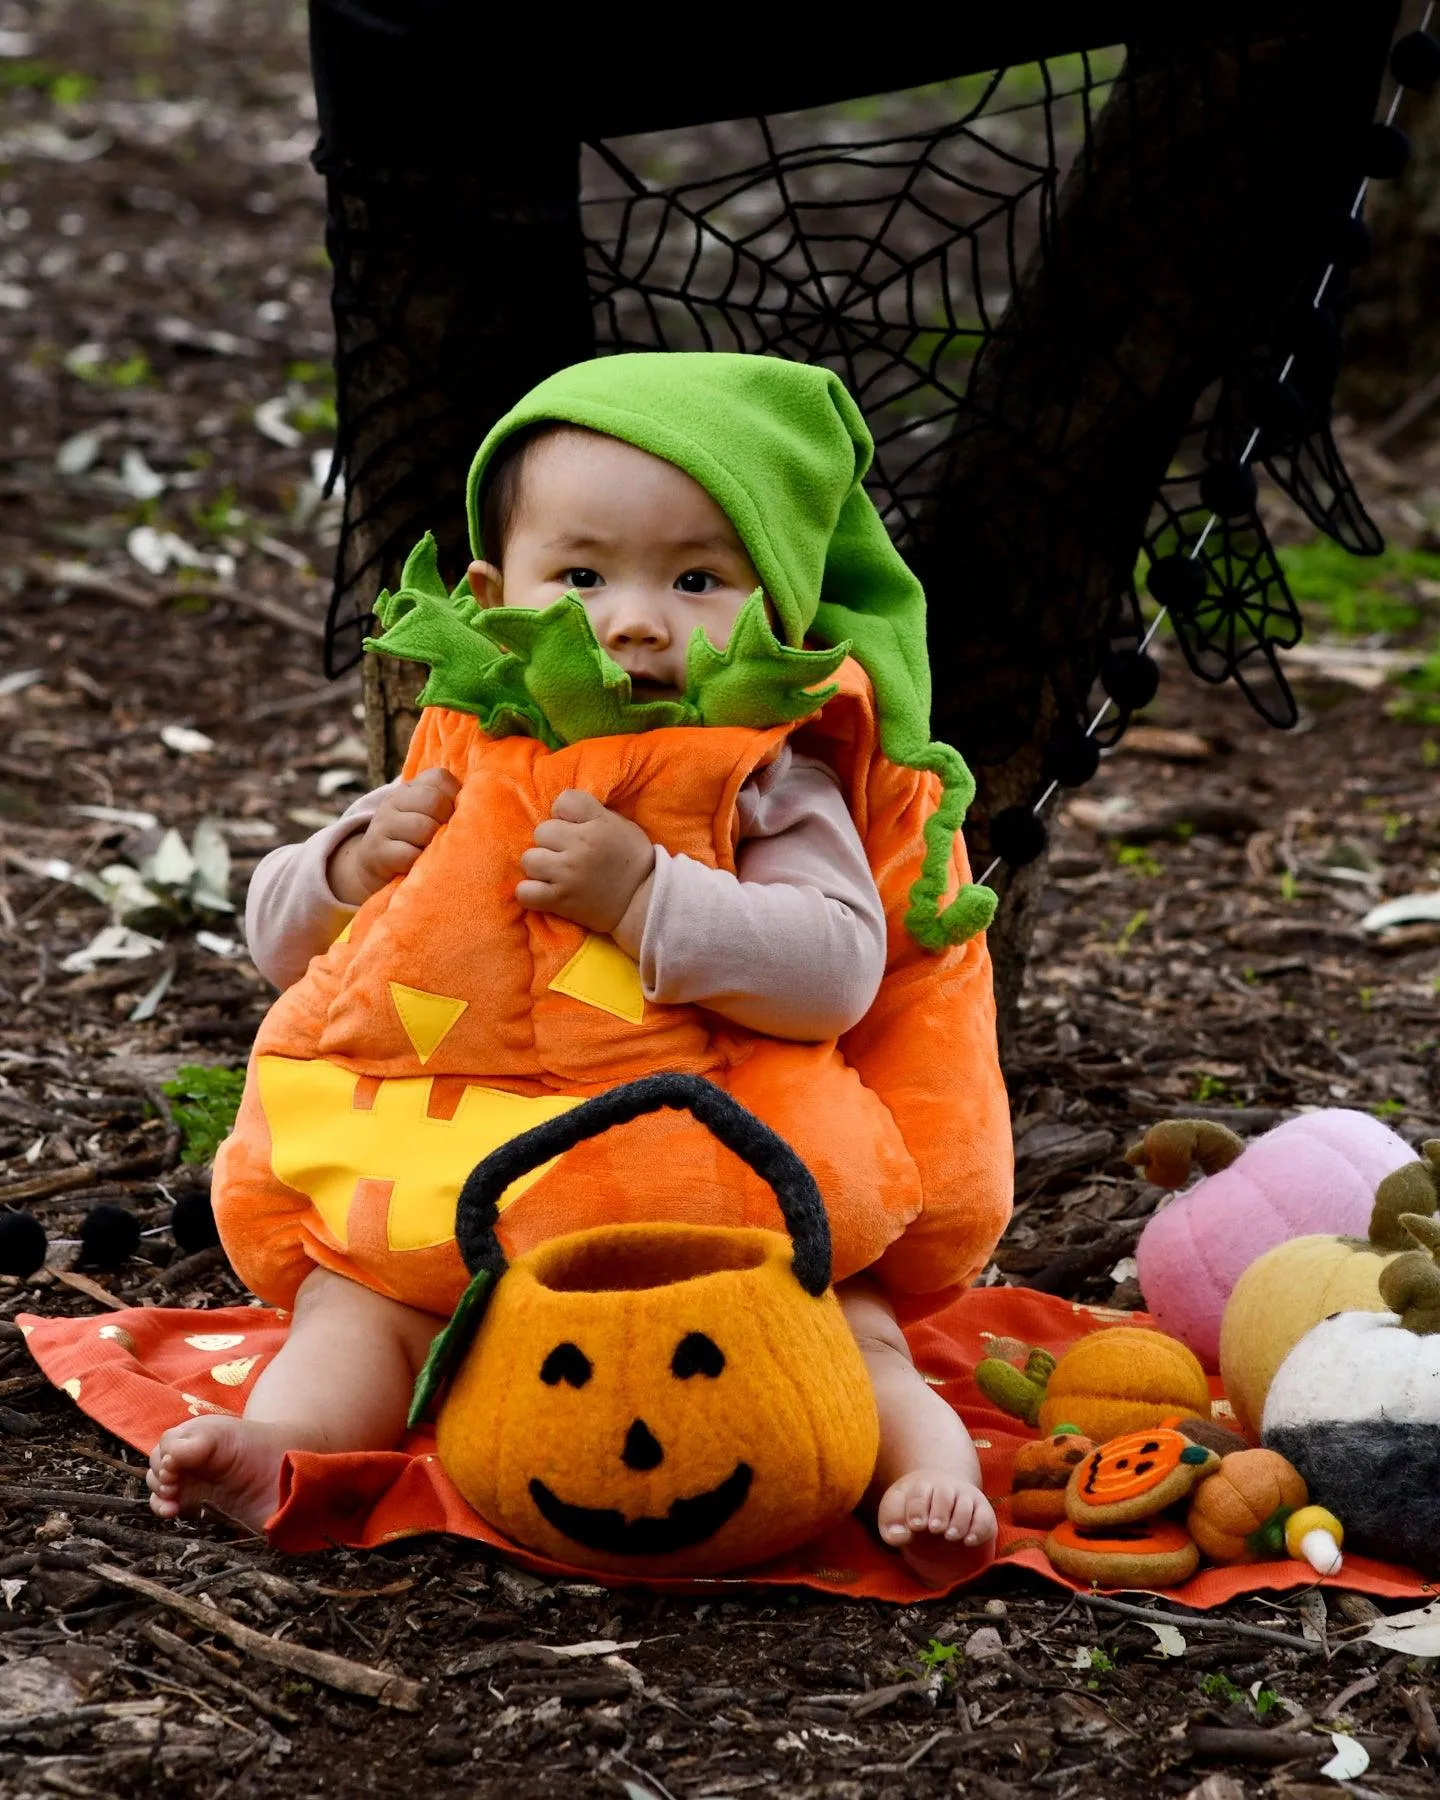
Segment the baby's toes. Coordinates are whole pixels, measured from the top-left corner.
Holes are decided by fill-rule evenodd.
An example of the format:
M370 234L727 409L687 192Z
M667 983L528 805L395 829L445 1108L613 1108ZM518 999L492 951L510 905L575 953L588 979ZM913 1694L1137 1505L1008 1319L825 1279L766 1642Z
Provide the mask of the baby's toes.
M989 1502L978 1488L965 1488L958 1494L945 1535L948 1540L957 1542L962 1541L969 1545L977 1545L994 1536L996 1531L996 1519Z
M904 1482L897 1482L887 1489L877 1510L877 1527L883 1539L888 1543L899 1545L908 1541L913 1533L909 1519L911 1493ZM924 1529L924 1518L922 1514L921 1524L914 1529Z

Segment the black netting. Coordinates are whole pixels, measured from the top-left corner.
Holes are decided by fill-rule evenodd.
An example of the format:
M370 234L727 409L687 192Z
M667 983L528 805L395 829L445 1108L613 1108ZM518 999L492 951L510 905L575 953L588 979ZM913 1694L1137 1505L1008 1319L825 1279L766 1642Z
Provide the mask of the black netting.
M1232 43L1083 51L857 102L584 144L579 219L595 349L743 349L831 365L857 396L877 440L872 489L887 524L928 585L936 670L989 654L984 703L948 718L937 678L937 723L979 764L1004 762L1039 727L1061 746L1092 725L1095 673L1122 668L1099 740L1114 741L1145 686L1122 654L1144 647L1148 615L1129 572L1166 602L1189 665L1206 681L1233 680L1268 720L1292 723L1295 711L1276 653L1297 641L1301 622L1256 507L1250 464L1263 465L1320 528L1357 553L1380 545L1328 432L1345 289L1331 255L1345 255L1355 162L1311 145L1265 186L1288 153L1283 132L1264 138L1267 102L1236 106L1248 69L1242 32ZM354 660L379 570L443 515L444 471L508 403L497 368L516 389L590 348L569 313L536 348L522 318L564 285L552 271L497 324L492 300L466 417L436 353L425 373L434 406L408 419L395 484L351 482L330 638L332 667ZM1252 304L1238 298L1231 317L1189 316L1167 347L1165 313L1192 280L1199 288L1232 229L1263 243L1276 205L1275 235L1284 242ZM424 311L428 285L392 258L393 314L384 282L368 282L349 341L374 362L406 337L405 309ZM939 607L966 503L971 506L965 563L992 624L989 652ZM1145 441L1141 487L1118 511L1086 477L1130 430ZM1002 460L1022 477L1003 534L987 530L985 468ZM339 292L357 307L344 270L358 261L342 185L332 182L331 235ZM539 216L521 157L488 231ZM472 279L504 294L518 267L491 247ZM1369 107L1380 58L1369 44L1345 104ZM1302 87L1313 75L1300 56L1287 101L1314 134ZM507 329L539 365L528 380L503 360ZM1145 234L1152 233L1168 289L1149 294ZM562 195L546 228L561 247L568 225ZM1176 207L1204 214L1193 231L1176 228ZM372 468L387 456L383 435L366 448ZM340 391L345 402L347 342L341 330ZM435 270L433 219L422 232ZM1162 580L1184 561L1188 581Z

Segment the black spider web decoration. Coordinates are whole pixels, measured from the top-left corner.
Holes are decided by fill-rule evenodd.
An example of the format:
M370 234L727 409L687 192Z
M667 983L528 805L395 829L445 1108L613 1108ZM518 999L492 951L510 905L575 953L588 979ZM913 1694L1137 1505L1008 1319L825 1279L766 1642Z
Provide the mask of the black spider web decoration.
M722 127L731 166L674 181L664 166L680 134L587 145L585 223L588 270L600 351L674 349L747 351L827 364L837 370L861 405L877 443L872 489L886 524L903 547L932 494L975 367L996 332L1026 260L1053 226L1059 188L1074 156L1088 141L1094 108L1117 73L1123 52L1103 49L920 90L919 108L941 115L938 123L888 138L845 127L848 108L731 122Z

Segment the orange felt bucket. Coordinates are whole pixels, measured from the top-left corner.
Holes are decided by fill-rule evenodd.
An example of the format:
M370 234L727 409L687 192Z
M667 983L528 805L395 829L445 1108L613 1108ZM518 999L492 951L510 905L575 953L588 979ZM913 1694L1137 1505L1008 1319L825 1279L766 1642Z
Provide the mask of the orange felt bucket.
M149 1307L88 1318L20 1319L31 1352L47 1376L97 1422L147 1455L164 1429L202 1411L240 1412L255 1377L284 1340L288 1318L270 1308L235 1307L190 1313ZM280 1507L267 1528L272 1545L287 1552L314 1552L337 1546L370 1547L413 1536L445 1531L486 1543L518 1563L542 1573L607 1577L519 1550L486 1524L464 1502L439 1466L432 1434L421 1430L395 1451L289 1457ZM997 1337L1013 1337L1060 1353L1090 1331L1120 1324L1148 1324L1144 1315L1106 1313L1019 1288L971 1289L943 1309L906 1325L918 1368L968 1425L978 1449L987 1493L1006 1495L1016 1452L1035 1435L988 1404L973 1381L973 1370ZM683 1591L730 1587L784 1585L908 1604L932 1595L853 1515L811 1543L755 1570L714 1578L627 1579L624 1585ZM1191 1607L1211 1608L1241 1594L1323 1585L1397 1599L1432 1595L1436 1588L1408 1569L1347 1553L1339 1576L1320 1579L1306 1564L1289 1559L1204 1569L1172 1590L1155 1590ZM1066 1587L1080 1586L1057 1573L1044 1554L1045 1531L1015 1527L1002 1498L997 1543L962 1567L951 1588L967 1585L996 1563L1023 1569Z

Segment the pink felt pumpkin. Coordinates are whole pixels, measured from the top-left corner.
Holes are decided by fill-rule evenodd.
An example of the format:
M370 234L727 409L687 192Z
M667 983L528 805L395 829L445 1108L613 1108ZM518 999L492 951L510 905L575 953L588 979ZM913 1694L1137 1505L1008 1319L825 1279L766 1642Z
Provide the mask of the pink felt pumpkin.
M1415 1150L1373 1117L1346 1109L1325 1109L1287 1121L1246 1147L1222 1128L1176 1120L1154 1128L1129 1156L1152 1181L1178 1186L1187 1176L1192 1155L1208 1172L1201 1181L1158 1211L1142 1232L1136 1251L1139 1280L1146 1306L1158 1328L1184 1342L1211 1372L1218 1368L1220 1323L1225 1304L1240 1274L1262 1253L1289 1239L1317 1232L1365 1238L1378 1184L1387 1175L1415 1159Z

